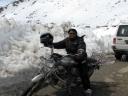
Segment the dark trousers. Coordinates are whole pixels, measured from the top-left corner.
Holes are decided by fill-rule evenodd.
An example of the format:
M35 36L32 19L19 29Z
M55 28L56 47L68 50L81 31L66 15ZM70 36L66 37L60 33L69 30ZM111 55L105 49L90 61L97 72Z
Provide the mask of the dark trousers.
M87 90L85 89L90 89L90 82L88 74L88 68L87 64L78 63L80 64L77 66L79 73L83 86L84 89Z

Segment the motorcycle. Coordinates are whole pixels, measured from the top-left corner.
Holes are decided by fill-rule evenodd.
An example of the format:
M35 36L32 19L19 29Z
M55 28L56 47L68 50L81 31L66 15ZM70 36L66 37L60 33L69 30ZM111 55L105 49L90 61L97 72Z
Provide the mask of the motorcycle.
M53 53L50 58L44 58L42 55L41 60L45 60L45 64L43 64L43 66L40 71L39 74L34 77L31 81L31 83L29 87L25 90L21 96L33 96L33 94L40 90L40 89L45 87L49 85L50 85L55 88L55 85L57 85L62 88L66 88L67 90L68 95L71 96L72 92L71 93L71 89L74 82L74 85L79 86L81 84L81 80L80 82L78 71L76 67L74 67L78 64L70 55L62 56L56 53ZM99 69L100 65L99 67L99 62L97 60L90 58L89 57L87 61L83 61L83 63L88 62L89 62L88 65L88 76L91 77L94 72L95 69Z
M67 55L63 56L59 54L55 53L54 52L52 47L51 50L51 54L50 58L46 58L42 56L40 58L42 62L45 61L42 65L44 65L43 66L37 75L33 78L32 78L30 86L23 92L21 96L32 96L41 89L46 87L46 86L50 85L55 88L56 88L56 86L63 88L66 88L67 92L68 95L71 96L72 94L71 90L73 86L73 85L78 86L82 85L81 84L81 81L79 75L79 73L76 67L78 65L78 61L77 63L73 58L78 54L72 55ZM99 69L100 65L99 66L100 62L95 59L91 58L87 58L89 59L83 61L82 64L88 64L88 74L89 78L91 77L94 72L95 69Z

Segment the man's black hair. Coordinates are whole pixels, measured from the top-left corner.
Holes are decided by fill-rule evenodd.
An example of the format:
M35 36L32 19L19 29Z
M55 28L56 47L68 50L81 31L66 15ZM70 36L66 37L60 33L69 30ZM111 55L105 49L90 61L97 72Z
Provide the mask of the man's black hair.
M68 33L72 31L73 32L77 34L77 30L72 28L73 29L69 29Z

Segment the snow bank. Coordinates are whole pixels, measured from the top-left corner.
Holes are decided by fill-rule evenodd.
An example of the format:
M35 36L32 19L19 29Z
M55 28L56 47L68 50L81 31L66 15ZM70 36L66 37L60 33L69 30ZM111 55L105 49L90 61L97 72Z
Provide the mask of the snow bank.
M95 39L95 42L98 48L99 49L103 52L108 52L108 53L113 51L111 50L113 49L111 49L113 37L114 37L116 33L117 27L115 27L109 26L111 27L107 26L109 27L102 27L97 29L93 31Z
M114 33L113 28L107 28L109 29L103 28L98 29L94 31L93 32L94 29L84 27L86 26L84 25L79 25L79 26L71 24L71 22L65 22L59 25L55 24L56 23L38 24L21 24L13 19L8 20L8 19L5 18L1 20L0 27L1 32L0 33L0 76L7 77L5 76L10 76L14 73L19 71L20 70L32 67L38 67L40 63L40 59L39 57L43 55L43 56L48 57L50 54L50 48L47 48L40 44L40 35L43 33L49 32L50 33L54 36L54 42L60 41L61 40L67 36L66 34L67 31L70 27L75 28L77 29L78 33L79 36L86 35L84 39L87 45L87 51L89 55L94 51L97 52L110 52L111 46L111 41L110 39L111 37ZM61 54L65 54L67 53L63 50L53 50L56 52Z
M17 22L17 23L12 22L5 18L2 21L1 19L0 30L1 30L0 33L0 76L5 77L9 75L9 76L20 70L32 67L38 67L39 62L40 64L40 59L39 57L43 55L45 56L49 56L50 54L50 48L44 48L44 46L40 44L40 35L43 33L50 32L55 37L55 41L61 40L64 38L63 31L62 27L55 24L48 24L44 25L38 24L34 25L26 24L24 25ZM60 52L62 53L61 50Z

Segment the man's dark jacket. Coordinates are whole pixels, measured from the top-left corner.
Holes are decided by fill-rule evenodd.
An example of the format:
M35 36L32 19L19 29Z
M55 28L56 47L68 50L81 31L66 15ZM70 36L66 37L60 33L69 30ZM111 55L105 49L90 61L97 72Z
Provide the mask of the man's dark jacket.
M59 49L66 49L68 55L69 54L77 54L78 50L79 49L83 49L86 54L86 45L84 41L83 37L77 37L74 39L73 40L68 38L67 36L67 38L59 42L55 43L53 43L54 48Z

